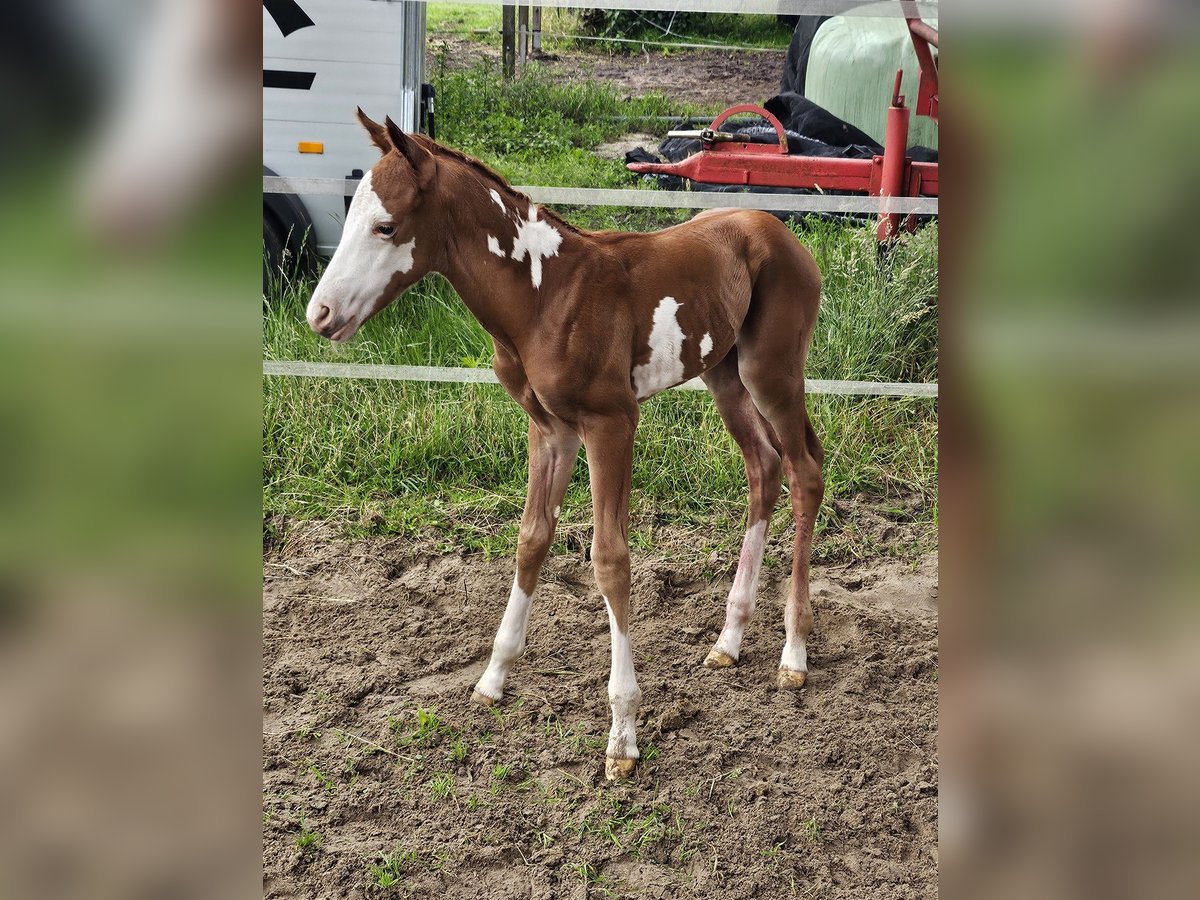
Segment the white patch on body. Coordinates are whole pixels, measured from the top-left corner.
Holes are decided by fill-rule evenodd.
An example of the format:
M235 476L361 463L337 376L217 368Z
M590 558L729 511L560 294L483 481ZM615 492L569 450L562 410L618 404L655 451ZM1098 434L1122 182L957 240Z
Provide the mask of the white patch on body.
M505 258L507 254L502 249L497 238L492 235L487 235L487 243L489 252L501 258Z
M368 170L356 190L346 217L341 240L314 292L307 309L307 317L310 323L314 321L321 306L329 306L335 319L347 322L338 340L348 340L367 318L396 275L409 273L414 265L415 237L404 243L399 244L373 233L378 224L391 222L391 217L372 185L372 173Z
M527 255L530 261L532 285L539 289L542 281L542 260L556 256L562 241L562 234L547 222L537 220L538 211L536 206L530 205L528 221L517 219L517 234L511 254L513 261L521 262Z
M701 339L699 348L700 350L700 357L702 362L711 352L713 348L713 341L710 333L706 332Z
M491 189L490 193L491 198L503 213L507 214L507 210L499 194L495 189Z
M612 718L612 723L606 755L614 759L638 759L639 753L636 742L636 719L641 697L641 692L636 680L631 646L627 634L619 630L607 597L604 597L605 604L610 626L611 642L611 668L608 689Z
M499 701L502 697L506 679L513 663L520 655L525 647L532 596L524 593L515 580L501 622L494 640L492 653L488 667L474 689L481 694Z
M684 377L684 366L682 358L682 348L685 337L675 314L681 305L673 298L668 296L663 298L654 312L652 328L649 338L651 357L647 363L635 367L633 371L634 386L638 399L644 399L658 392L681 382Z
M737 571L728 597L725 624L713 648L735 660L739 658L740 646L746 626L753 615L760 572L766 541L767 520L761 520L752 526L745 534Z
M784 646L779 667L795 671L807 672L806 644L802 641L793 642L789 639Z

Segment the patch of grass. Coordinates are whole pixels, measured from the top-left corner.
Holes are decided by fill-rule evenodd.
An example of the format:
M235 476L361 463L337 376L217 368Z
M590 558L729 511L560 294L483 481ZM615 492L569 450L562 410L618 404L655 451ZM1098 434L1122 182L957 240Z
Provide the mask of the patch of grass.
M588 9L581 18L581 25L587 33L600 36L618 37L639 41L658 42L705 43L787 50L793 30L786 22L781 22L773 15L661 11ZM614 52L642 52L638 44L601 42L599 46ZM659 52L671 53L670 47Z
M336 792L336 782L330 777L322 772L315 763L310 762L307 768L316 780L327 792L332 793Z
M826 839L825 834L821 825L814 815L802 824L802 829L807 838L814 843L821 843Z
M601 874L594 864L587 861L577 861L570 866L583 883L585 896L590 897L594 892L606 897L613 897L618 896L611 886L613 880Z
M300 830L295 839L295 844L300 850L303 853L314 851L319 847L321 840L320 836L317 832L307 829L301 821Z
M453 774L448 772L443 772L435 775L430 781L430 790L435 799L446 800L453 798L455 794L455 778Z
M467 35L474 30L495 31L501 27L501 8L497 6L489 6L473 4L427 3L426 24L427 33L446 31ZM492 35L475 35L478 40L490 40Z
M598 803L592 805L583 817L573 823L573 829L581 836L588 834L603 837L621 851L640 857L646 855L653 846L665 845L669 848L679 843L684 831L681 819L664 803L645 804L617 796L601 796Z
M418 863L419 856L416 850L397 848L389 854L381 854L377 862L368 866L368 870L379 887L386 888L393 887L400 883L406 873Z

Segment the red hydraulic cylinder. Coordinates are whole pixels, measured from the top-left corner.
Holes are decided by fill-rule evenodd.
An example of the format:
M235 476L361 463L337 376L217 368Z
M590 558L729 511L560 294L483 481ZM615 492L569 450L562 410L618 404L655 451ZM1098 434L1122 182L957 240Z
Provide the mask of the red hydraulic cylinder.
M888 111L880 187L880 197L896 197L905 194L904 187L910 111L904 104L904 97L900 94L902 71L897 71L892 103ZM890 240L898 234L901 215L897 213L886 213L881 215L877 228L877 238L881 243Z

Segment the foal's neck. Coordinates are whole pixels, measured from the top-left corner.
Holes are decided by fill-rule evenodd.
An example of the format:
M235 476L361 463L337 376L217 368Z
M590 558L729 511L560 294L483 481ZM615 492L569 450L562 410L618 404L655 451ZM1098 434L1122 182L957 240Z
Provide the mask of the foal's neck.
M547 213L482 167L451 157L439 157L439 198L446 226L442 272L453 285L469 309L491 335L513 351L531 331L543 304L550 301L563 271L570 265L570 256L585 236L556 217Z

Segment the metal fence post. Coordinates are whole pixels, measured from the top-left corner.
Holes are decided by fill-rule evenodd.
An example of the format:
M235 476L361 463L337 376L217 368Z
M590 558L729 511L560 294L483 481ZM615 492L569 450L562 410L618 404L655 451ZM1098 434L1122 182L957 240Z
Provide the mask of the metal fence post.
M529 42L529 5L522 4L518 6L518 61L523 70L527 62Z

